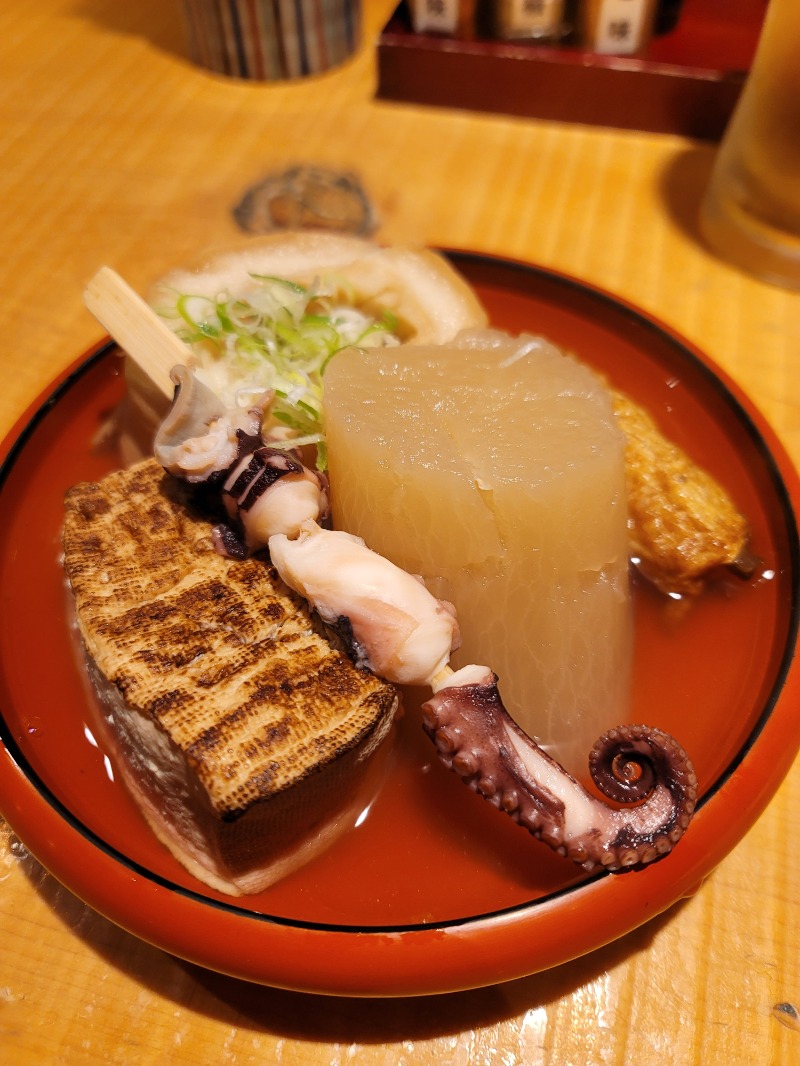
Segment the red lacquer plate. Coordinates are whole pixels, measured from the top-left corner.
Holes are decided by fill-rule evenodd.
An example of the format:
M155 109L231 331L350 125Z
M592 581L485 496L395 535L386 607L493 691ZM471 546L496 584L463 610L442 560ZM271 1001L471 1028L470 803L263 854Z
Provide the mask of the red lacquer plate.
M570 960L629 932L689 893L739 841L770 800L800 747L800 676L794 657L798 616L798 545L793 506L800 498L797 476L773 433L743 395L702 354L653 319L597 289L528 265L454 252L452 261L474 285L498 328L542 333L589 362L650 408L665 432L722 481L752 522L752 546L763 566L753 581L725 577L690 606L667 600L640 583L635 587L636 641L632 716L678 736L695 761L703 798L690 830L671 856L637 873L589 876L543 846L468 790L438 763L411 704L399 724L393 761L377 796L356 827L324 855L263 894L237 901L196 883L151 836L93 737L87 697L68 625L59 541L63 492L78 480L98 478L121 462L98 432L124 392L116 349L106 344L75 362L21 421L4 446L2 481L0 656L0 809L23 842L60 881L98 911L136 935L186 960L247 980L301 991L368 996L414 995L460 990L524 976Z

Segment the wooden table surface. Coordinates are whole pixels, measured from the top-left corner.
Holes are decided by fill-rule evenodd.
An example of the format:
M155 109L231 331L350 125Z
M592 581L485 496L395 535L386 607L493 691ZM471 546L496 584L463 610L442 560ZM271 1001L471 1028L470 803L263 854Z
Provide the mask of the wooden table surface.
M179 0L36 0L7 0L0 8L1 216L0 292L8 326L3 343L0 429L5 431L62 367L100 338L103 332L82 306L82 287L100 265L109 263L140 289L166 268L242 236L230 212L248 185L299 162L356 173L376 208L379 238L485 251L554 267L611 290L657 315L700 346L740 384L771 423L795 462L800 461L800 295L764 285L712 259L697 242L694 216L715 148L675 138L388 104L374 100L376 35L391 6L389 0L366 0L363 43L354 59L336 72L297 84L244 84L208 75L188 61ZM800 763L796 763L764 815L695 895L642 929L582 960L502 986L420 1000L363 1001L317 997L249 985L183 964L110 925L52 880L6 827L0 836L0 1056L8 1063L115 1063L458 1064L759 1064L800 1062L800 1028L778 1004L800 1005Z

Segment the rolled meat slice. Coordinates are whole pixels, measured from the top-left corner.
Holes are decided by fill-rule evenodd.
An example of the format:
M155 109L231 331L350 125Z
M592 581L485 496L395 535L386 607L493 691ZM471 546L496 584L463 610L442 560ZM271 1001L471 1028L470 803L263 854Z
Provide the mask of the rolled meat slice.
M384 679L399 684L426 685L445 668L460 639L458 625L452 605L436 599L419 580L369 549L361 539L345 532L325 529L313 522L305 523L296 539L277 534L269 540L270 559L285 583L309 601L323 621L339 633L358 663Z

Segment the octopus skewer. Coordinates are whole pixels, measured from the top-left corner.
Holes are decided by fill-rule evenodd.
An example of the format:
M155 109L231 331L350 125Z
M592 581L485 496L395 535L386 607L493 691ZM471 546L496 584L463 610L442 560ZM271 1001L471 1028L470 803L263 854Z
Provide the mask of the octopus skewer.
M685 751L668 734L640 725L619 727L602 736L590 753L590 770L596 786L615 803L635 805L618 809L593 796L515 723L502 704L496 675L486 667L473 665L454 672L446 664L458 641L457 622L449 605L435 599L418 580L369 550L357 537L307 524L295 540L282 533L269 538L270 556L283 581L306 598L325 621L352 634L351 647L358 663L395 684L430 685L434 692L422 707L422 723L442 762L469 786L545 843L590 871L600 866L612 870L647 864L669 852L689 824L697 799L697 779Z
M368 548L360 538L327 527L327 496L322 480L282 447L272 449L252 430L263 416L268 397L242 420L241 412L230 412L182 366L171 371L177 389L173 409L156 438L155 456L172 475L219 491L230 522L215 529L217 549L227 555L266 549L283 582L306 599L321 618L339 636L358 665L395 684L432 687L432 694L422 707L422 723L442 762L469 786L550 847L587 869L619 870L647 864L670 852L688 826L697 801L697 779L685 751L667 733L641 725L619 727L602 736L590 753L590 772L597 787L613 804L592 795L513 721L501 702L496 675L488 667L472 665L453 672L448 661L460 642L458 624L452 605L436 599L419 580ZM281 507L270 506L280 488Z
M589 756L590 775L598 788L616 804L632 804L625 807L610 806L592 795L515 723L502 704L496 675L486 667L467 666L447 678L422 708L423 728L436 747L440 760L472 789L553 849L590 871L599 868L615 870L644 865L668 853L682 836L694 812L697 798L697 779L686 753L668 733L642 725L624 725L607 732L595 744Z
M226 407L211 389L203 384L184 366L175 366L170 373L174 386L174 403L155 436L154 453L166 472L195 486L208 486L218 492L229 521L214 528L214 539L219 552L236 559L266 546L275 532L297 536L304 521L327 521L329 513L326 477L307 468L291 450L262 441L260 427L272 396L265 392L246 409Z

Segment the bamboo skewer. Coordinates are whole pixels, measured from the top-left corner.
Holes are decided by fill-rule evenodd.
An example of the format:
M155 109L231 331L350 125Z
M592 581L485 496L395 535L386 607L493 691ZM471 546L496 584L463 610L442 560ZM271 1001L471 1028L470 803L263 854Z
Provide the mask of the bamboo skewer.
M433 692L436 693L440 688L445 686L450 677L454 674L454 670L449 665L445 665L431 678L430 683Z
M91 279L84 292L84 301L88 309L161 392L171 401L174 393L174 384L170 377L170 371L175 365L186 364L190 351L153 310L111 267L103 266Z

